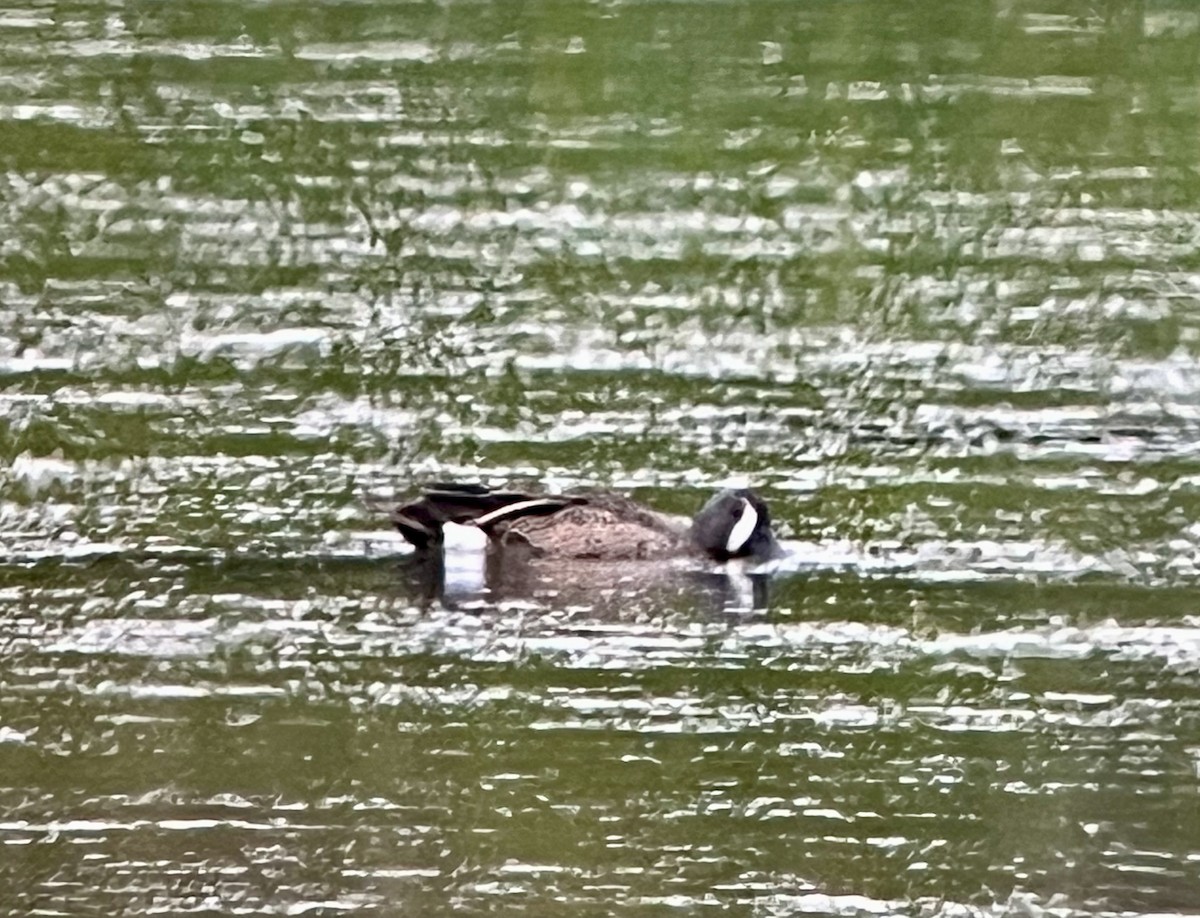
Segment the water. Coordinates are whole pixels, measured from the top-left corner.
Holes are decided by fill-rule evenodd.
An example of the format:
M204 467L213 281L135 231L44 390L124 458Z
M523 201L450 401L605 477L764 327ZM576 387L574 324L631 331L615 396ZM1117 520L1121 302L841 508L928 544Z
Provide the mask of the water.
M15 915L540 913L654 915L705 910L804 916L1150 916L1200 913L1200 295L1195 73L1200 17L1188 3L624 3L102 4L0 8L0 911ZM510 572L485 586L459 558L431 574L368 507L424 481L454 479L616 487L669 512L692 513L715 487L749 480L770 503L790 556L760 571L579 572L547 584Z

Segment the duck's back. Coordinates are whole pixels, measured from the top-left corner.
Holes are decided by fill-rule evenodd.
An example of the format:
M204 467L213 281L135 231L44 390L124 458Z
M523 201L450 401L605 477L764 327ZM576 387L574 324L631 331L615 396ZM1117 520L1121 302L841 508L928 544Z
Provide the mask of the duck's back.
M525 516L498 520L488 529L499 548L527 553L532 557L547 560L652 560L672 558L694 552L686 528L617 494L603 492L587 495L586 500L566 506L549 515Z

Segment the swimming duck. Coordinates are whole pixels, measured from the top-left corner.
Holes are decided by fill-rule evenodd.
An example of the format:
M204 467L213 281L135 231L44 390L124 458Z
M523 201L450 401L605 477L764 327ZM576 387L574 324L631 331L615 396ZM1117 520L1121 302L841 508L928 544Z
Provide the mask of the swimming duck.
M627 561L697 557L723 562L737 557L763 561L782 554L771 530L769 512L763 500L748 489L726 489L713 496L691 520L658 513L614 492L598 491L563 494L538 494L509 490L493 490L478 484L436 484L418 497L390 511L390 520L417 550L440 550L444 541L443 528L446 523L475 526L488 536L488 547L522 559Z

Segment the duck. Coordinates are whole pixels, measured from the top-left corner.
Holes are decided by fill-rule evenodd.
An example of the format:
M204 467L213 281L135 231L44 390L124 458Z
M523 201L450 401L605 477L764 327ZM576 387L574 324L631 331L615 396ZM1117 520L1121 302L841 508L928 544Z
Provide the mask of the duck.
M768 506L757 494L746 488L723 489L710 498L691 520L660 513L612 490L592 490L553 495L493 488L478 484L438 483L390 511L390 522L419 553L441 552L445 544L445 526L455 524L473 527L487 535L487 552L518 560L543 561L659 561L688 558L722 563L737 559L764 561L783 555L772 529Z

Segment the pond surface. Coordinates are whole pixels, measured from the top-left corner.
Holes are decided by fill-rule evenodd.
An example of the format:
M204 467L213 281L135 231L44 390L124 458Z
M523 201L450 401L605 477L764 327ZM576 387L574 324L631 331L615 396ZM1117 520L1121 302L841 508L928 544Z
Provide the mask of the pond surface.
M0 7L0 912L16 915L657 915L691 913L948 918L1200 915L1200 157L1200 10L1185 2L696 2L78 3ZM690 570L645 580L593 575L483 589L453 558L431 578L372 506L445 479L617 488L666 511L691 514L716 487L748 480L769 502L790 555L760 571Z

